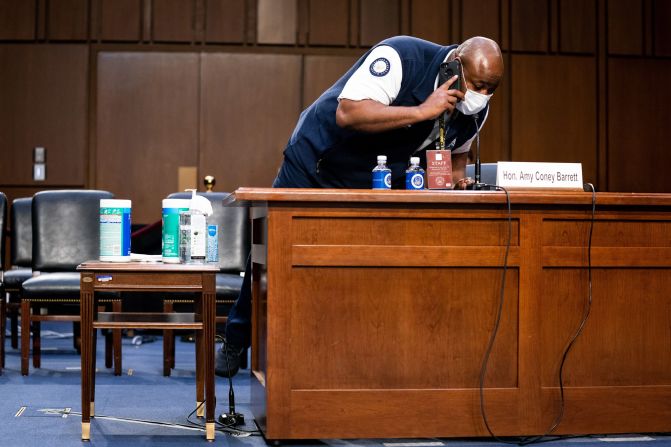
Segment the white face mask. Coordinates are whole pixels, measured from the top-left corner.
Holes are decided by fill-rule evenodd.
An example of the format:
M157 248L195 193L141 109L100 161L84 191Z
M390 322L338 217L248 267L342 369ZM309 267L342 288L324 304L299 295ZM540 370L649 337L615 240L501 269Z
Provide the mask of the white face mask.
M487 95L468 89L463 100L457 103L456 108L462 113L466 115L472 115L477 113L484 109L492 95Z

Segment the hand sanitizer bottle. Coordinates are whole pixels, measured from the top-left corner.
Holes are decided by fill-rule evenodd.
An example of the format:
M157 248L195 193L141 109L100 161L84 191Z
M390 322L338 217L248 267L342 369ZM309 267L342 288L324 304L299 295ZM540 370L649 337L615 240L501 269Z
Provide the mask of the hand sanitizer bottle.
M195 189L193 189L191 198L188 212L184 212L180 213L180 262L194 264L201 264L206 262L207 250L207 216L211 216L213 212L211 204L207 198L197 195Z

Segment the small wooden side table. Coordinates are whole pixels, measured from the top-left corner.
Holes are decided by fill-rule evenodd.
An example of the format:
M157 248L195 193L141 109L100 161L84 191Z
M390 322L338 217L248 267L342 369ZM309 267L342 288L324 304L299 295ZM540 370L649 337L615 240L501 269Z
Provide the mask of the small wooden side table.
M206 440L214 441L215 421L214 352L216 299L215 273L219 271L218 265L190 265L134 262L118 263L88 261L79 265L77 270L81 272L80 294L81 340L81 389L82 411L82 440L90 440L90 419L94 417L96 345L96 329L144 328L149 329L190 329L196 331L196 402L198 409L197 416L206 418ZM116 292L132 291L151 292L181 292L197 294L195 313L144 313L96 312L94 294L101 291Z

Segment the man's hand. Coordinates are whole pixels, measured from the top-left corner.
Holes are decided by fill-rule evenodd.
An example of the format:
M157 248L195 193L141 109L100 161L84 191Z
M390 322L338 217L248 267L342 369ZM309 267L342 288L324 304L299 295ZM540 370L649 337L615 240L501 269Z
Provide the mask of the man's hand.
M465 177L457 181L454 185L453 189L458 190L463 190L467 189L468 186L474 184L475 182L474 178L469 177Z
M456 106L457 102L464 99L464 93L459 90L451 89L452 84L457 80L458 76L455 75L435 90L419 107L423 116L428 120L436 119L444 112L452 113Z

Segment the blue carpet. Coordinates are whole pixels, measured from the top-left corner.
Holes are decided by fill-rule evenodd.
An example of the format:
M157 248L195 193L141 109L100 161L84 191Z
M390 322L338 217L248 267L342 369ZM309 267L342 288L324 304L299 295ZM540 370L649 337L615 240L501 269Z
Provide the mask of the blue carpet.
M162 377L162 344L160 336L152 342L135 346L128 337L123 340L123 375L117 378L103 365L103 338L98 339L98 372L96 376L96 417L92 422L91 443L81 443L80 392L80 359L72 347L72 338L43 338L42 368L38 369L31 368L29 377L20 375L20 352L11 348L6 340L6 366L0 380L0 446L133 446L208 446L201 432L190 430L185 427L170 427L171 424L190 425L187 417L195 408L194 344L181 342L178 336L176 344L176 367L171 377ZM358 446L385 447L422 446L486 447L506 445L485 439L424 439L396 440L377 439L373 440L315 440L287 444L302 446ZM586 447L671 446L671 436L649 435L632 435L630 441L606 442L595 436L559 440L540 444L555 447ZM249 408L250 396L250 377L248 371L243 371L234 378L237 410L243 413L247 422L245 429L254 431L255 427ZM260 447L267 445L261 436L240 437L218 432L214 445ZM217 377L216 394L220 400L217 405L217 414L227 411L228 384L226 380ZM62 323L43 323L43 331L53 330L56 334L71 331L71 325ZM165 425L143 424L141 420L159 422ZM26 407L21 416L15 416L21 407ZM138 421L116 420L111 418L134 419ZM612 441L624 436L609 436ZM68 408L71 413L63 414Z

